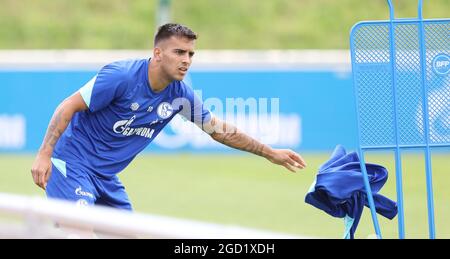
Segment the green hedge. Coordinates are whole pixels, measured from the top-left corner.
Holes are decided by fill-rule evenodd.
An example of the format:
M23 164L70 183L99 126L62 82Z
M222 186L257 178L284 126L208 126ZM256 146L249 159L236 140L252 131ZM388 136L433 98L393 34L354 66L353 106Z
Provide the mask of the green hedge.
M348 36L351 26L359 20L388 19L388 13L386 0L171 0L172 5L171 14L174 21L188 25L201 35L197 47L203 49L287 49L310 48L320 49L335 48L348 48ZM21 0L0 0L0 49L53 49L70 48L111 49L150 49L155 28L155 17L159 0ZM424 16L445 18L448 14L450 0L425 0L424 5ZM417 0L393 0L399 17L409 17L416 16L417 8Z

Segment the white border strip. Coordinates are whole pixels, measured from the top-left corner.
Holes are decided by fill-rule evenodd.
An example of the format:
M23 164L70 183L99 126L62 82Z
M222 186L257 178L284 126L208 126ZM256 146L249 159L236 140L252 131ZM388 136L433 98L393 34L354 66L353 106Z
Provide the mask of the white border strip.
M198 71L212 71L233 70L237 71L248 70L331 70L341 72L351 71L349 50L198 50L195 55L192 69ZM97 70L103 66L117 60L151 57L151 50L146 51L136 50L0 50L0 70Z

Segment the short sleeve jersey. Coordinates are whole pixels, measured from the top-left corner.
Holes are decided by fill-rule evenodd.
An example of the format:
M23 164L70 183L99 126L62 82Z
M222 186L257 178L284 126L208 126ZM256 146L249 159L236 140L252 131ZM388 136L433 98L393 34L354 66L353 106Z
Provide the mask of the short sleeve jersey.
M139 59L114 62L104 67L84 86L79 91L89 110L76 113L55 147L53 157L74 165L86 168L98 175L105 176L115 175L124 169L134 158L137 154L147 147L170 120L178 113L194 123L199 124L209 121L211 117L210 112L203 107L203 103L195 94L192 88L182 81L174 81L160 92L155 92L151 89L148 76L149 59Z

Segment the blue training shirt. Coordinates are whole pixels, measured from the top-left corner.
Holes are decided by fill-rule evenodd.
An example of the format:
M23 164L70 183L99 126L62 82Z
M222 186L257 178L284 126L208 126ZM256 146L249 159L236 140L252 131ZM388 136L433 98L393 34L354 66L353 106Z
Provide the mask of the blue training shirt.
M195 94L192 88L181 81L173 81L162 92L154 92L150 87L148 73L149 59L139 59L114 62L102 68L95 77L79 90L81 95L89 109L75 114L67 128L55 146L53 157L74 166L80 166L100 176L112 176L123 170L158 134L171 119L178 113L196 124L209 121L211 117L210 112L203 107L203 103Z

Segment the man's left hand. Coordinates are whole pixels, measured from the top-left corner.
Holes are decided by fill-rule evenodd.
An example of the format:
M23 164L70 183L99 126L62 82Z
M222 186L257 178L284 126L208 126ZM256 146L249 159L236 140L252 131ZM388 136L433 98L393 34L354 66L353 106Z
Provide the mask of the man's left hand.
M298 169L302 169L306 167L306 163L300 155L293 151L288 149L272 149L272 150L267 157L268 160L275 164L281 165L283 166L292 172L296 172Z

